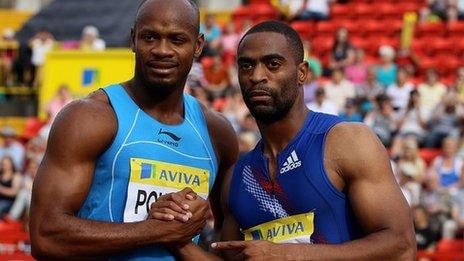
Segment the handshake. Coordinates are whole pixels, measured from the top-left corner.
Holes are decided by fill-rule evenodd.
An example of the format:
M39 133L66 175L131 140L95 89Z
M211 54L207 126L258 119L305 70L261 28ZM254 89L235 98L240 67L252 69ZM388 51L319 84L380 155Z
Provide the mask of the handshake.
M166 222L166 227L163 229L172 229L171 233L172 237L169 241L179 243L185 243L190 242L192 238L199 234L209 220L213 218L212 212L210 206L209 201L200 197L190 188L185 188L178 192L166 194L158 198L157 201L151 204L148 219L155 219Z

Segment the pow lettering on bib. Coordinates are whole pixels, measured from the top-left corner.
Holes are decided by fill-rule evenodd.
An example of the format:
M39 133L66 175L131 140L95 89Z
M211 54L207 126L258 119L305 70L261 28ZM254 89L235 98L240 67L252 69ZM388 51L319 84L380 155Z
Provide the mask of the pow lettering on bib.
M146 219L150 209L150 205L154 202L161 196L168 193L177 192L187 187L191 188L201 197L205 199L208 197L209 189L209 182L210 174L209 170L189 166L139 158L130 158L130 179L127 192L127 197L124 214L124 222L134 222L141 221Z
M244 231L245 236L245 240L265 240L277 243L311 243L311 236L314 231L314 212L308 212L310 213L301 214L282 218L258 225Z

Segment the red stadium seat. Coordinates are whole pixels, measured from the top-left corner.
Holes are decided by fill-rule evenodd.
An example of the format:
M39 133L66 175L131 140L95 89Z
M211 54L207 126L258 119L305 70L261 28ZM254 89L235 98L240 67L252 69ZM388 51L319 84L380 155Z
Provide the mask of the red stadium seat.
M378 3L374 5L374 6L379 18L391 20L398 20L402 19L403 15L403 13L399 11L396 5L391 3L386 2L388 3Z
M460 239L442 239L444 240L440 240L437 244L437 251L457 251L464 252L464 240Z
M291 27L297 31L303 39L309 39L315 32L315 26L314 22L310 21L296 21L292 23L291 22Z
M327 37L328 36L333 37L338 27L337 23L332 22L328 21L330 22L321 22L317 23L316 28L317 32L317 36L323 36Z
M436 22L438 23L427 23L418 25L416 29L417 33L418 36L423 37L436 37L444 35L446 32L446 25L443 23Z
M458 67L463 65L463 62L459 58L454 55L450 54L442 56L440 56L436 57L437 63L441 72L442 72L444 77L454 76Z
M331 19L335 20L342 19L349 19L351 16L351 5L341 4L336 4L331 7Z
M426 50L426 54L429 56L434 56L442 54L452 54L453 52L453 47L454 43L449 40L451 39L443 38L430 38L427 42Z
M358 4L354 6L353 7L353 15L352 17L353 19L364 20L376 19L378 16L379 15L378 10L374 9L376 8L374 5L370 4Z
M385 24L382 23L376 20L369 20L371 21L366 21L364 28L366 36L371 37L381 37L385 36L385 31L386 33L385 27L386 29Z
M449 23L447 26L447 32L448 36L453 37L460 36L464 36L464 21L461 21L457 22Z

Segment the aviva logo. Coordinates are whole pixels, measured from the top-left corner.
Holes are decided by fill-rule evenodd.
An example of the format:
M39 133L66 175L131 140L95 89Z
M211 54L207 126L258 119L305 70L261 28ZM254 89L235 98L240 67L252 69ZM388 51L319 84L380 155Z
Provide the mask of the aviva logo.
M245 235L245 240L265 240L270 241L275 243L286 242L291 242L297 239L306 238L308 242L310 242L310 238L314 230L313 224L314 216L314 212L309 212L311 213L302 214L283 218L271 221L254 227L244 231Z
M209 179L210 175L209 170L183 165L151 160L135 158L131 158L131 182L142 184L157 186L174 188L180 190L186 187L190 187L197 193L209 193Z

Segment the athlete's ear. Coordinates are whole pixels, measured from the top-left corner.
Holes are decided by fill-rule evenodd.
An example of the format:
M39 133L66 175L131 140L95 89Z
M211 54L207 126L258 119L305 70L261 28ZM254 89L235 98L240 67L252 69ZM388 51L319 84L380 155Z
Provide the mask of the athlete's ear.
M135 52L135 27L132 27L131 30L130 43L130 45L132 52L136 53Z
M194 56L196 58L200 57L205 41L204 34L200 33L197 38L195 45L195 49Z
M304 61L298 65L298 82L299 86L303 85L306 81L308 77L312 77L312 73L309 68L308 62L306 61Z

